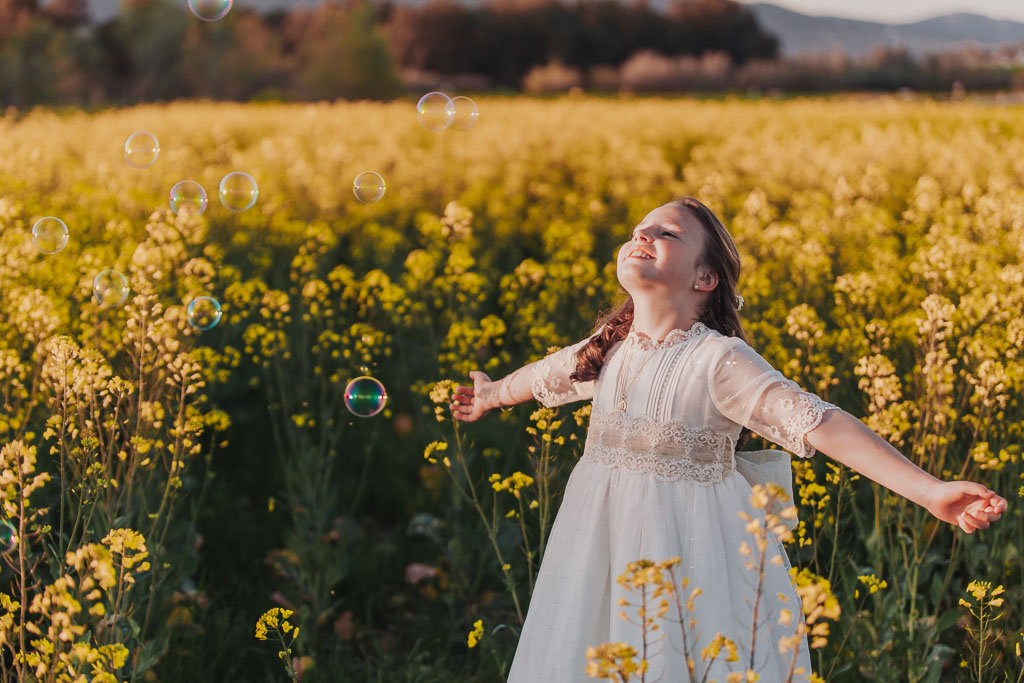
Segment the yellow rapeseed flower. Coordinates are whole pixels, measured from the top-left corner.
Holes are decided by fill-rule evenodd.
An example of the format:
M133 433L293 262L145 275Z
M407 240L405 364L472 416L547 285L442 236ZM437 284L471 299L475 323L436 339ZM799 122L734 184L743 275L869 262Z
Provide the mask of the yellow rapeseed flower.
M447 450L448 444L444 441L437 441L435 440L426 446L423 456L426 460L432 464L436 464L437 460L434 456L436 452Z
M858 576L858 580L863 584L868 587L870 594L874 594L880 590L888 587L886 580L879 580L873 573L868 575Z
M635 660L638 654L634 648L625 642L618 643L605 643L595 647L588 647L585 654L588 661L584 672L590 677L625 681L629 681L635 673L639 672L643 673L647 668L647 663L644 659L639 662Z
M281 622L287 623L285 620L293 614L293 611L276 607L269 610L259 617L257 624L255 638L262 640L266 640L268 629L276 629L280 627Z
M474 648L482 637L484 632L482 620L476 620L473 625L473 629L469 632L467 640L468 648Z

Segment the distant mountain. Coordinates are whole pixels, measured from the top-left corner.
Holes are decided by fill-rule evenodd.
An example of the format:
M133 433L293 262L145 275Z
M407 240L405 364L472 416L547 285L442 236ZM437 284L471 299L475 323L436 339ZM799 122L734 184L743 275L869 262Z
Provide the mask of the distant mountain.
M782 52L787 55L795 55L803 52L839 49L851 55L861 55L877 44L906 46L912 55L949 50L959 44L972 43L982 47L993 47L1003 44L1024 42L1024 23L965 13L949 14L911 23L889 24L834 17L809 16L767 3L753 3L747 5L765 31L773 34L779 39Z

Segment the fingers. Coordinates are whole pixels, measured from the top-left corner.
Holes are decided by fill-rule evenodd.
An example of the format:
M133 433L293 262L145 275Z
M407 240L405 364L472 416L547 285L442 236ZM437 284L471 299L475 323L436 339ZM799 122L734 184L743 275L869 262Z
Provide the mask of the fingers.
M1008 504L1006 499L987 488L973 482L964 482L971 485L965 492L977 496L981 499L972 503L972 507L976 505L978 509L982 509L995 515L989 519L998 519L1001 514L1006 511Z
M449 407L453 414L453 417L460 418L462 414L472 411L473 394L472 389L467 387L457 386L452 395Z
M475 394L473 387L457 385L453 391L449 405L453 418L462 421L472 421L476 419L473 415L475 408L474 406Z
M1008 504L1006 499L994 493L989 500L989 506L993 512L1001 514L1006 511Z
M976 503L969 506L956 517L956 525L967 533L972 533L976 530L988 528L992 522L1000 518L1002 513Z
M987 513L981 512L977 512L965 511L962 516L973 526L978 529L984 529L989 527L990 521Z
M958 481L960 491L964 494L977 497L977 500L972 501L965 509L963 514L970 516L967 524L976 528L986 528L991 522L999 519L1008 506L1007 500L990 489L978 483L969 481Z
M980 500L974 501L967 506L966 510L977 516L984 515L990 522L1000 518L1006 507L1005 500L1000 498L996 505L986 500Z
M965 532L969 534L974 532L976 529L980 528L971 521L971 517L965 513L961 513L956 519L956 525L960 527Z

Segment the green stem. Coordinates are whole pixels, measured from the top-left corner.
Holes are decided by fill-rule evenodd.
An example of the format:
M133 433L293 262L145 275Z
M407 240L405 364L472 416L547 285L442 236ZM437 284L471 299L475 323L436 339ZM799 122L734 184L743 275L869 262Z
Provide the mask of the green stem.
M845 471L840 469L840 478L837 490L836 505L836 509L834 517L833 536L833 540L828 573L828 579L831 585L834 580L833 574L838 543L838 534L839 520L841 512L841 499L843 488L843 480L845 477Z
M521 494L516 491L519 510L520 525L524 542L524 546L526 553L528 565L528 580L529 594L532 595L533 587L533 556L531 551L526 528L525 519L525 513Z
M982 678L983 656L985 640L984 597L979 602L979 620L978 643L979 643L976 670L976 679L979 683L983 683Z
M371 432L366 449L366 453L360 475L356 490L353 496L349 511L350 518L354 515L356 510L366 483L370 463L372 455L372 449L377 436L378 430L374 428ZM325 473L324 480L328 479Z
M20 622L19 635L20 653L23 658L27 655L25 644L25 634L27 603L27 592L25 566L24 531L25 506L23 468L20 461L17 465L19 488L19 532L18 544L19 550L19 577L20 599ZM23 683L26 679L26 672L27 662L23 659L19 662L16 657L15 662L18 673L19 683Z
M67 365L65 362L64 372L63 387L61 394L61 424L59 462L60 472L60 499L58 543L63 542L64 538L65 500L67 494L66 490L65 469L66 444L67 402L68 380ZM65 545L61 553L61 558L65 555L70 546Z
M759 533L763 535L758 540L762 540L758 569L759 573L753 608L752 623L752 631L750 657L748 669L753 670L755 666L755 653L757 637L757 626L760 601L763 591L764 573L766 553L768 545L766 536L768 531L766 526L763 522L762 527ZM766 508L770 509L774 499L771 498Z
M454 421L454 427L457 457L466 477L467 487L470 493L470 497L486 529L493 548L498 559L505 577L506 585L512 597L520 625L524 623L524 618L515 587L510 571L505 570L506 563L497 542L497 524L489 524L478 497L474 484L466 466L461 435L457 421Z
M279 626L275 626L275 630L282 647L281 655L280 657L284 663L289 678L295 683L298 681L298 677L291 664L290 651L289 645L285 643L284 635L281 631Z

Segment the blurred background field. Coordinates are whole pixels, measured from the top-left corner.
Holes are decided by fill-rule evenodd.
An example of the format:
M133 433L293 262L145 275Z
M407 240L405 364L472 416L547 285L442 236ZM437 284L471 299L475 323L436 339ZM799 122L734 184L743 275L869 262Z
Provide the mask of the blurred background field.
M966 537L821 456L793 465L801 527L789 550L792 561L829 579L843 611L826 646L814 652L815 669L827 680L1019 680L1024 596L1021 441L1024 325L1024 118L1019 107L858 96L767 100L576 96L549 99L479 96L480 121L470 130L432 133L418 125L412 101L293 104L177 103L85 112L12 111L0 121L0 387L5 513L20 535L0 578L10 598L28 605L35 594L69 595L82 609L64 608L77 640L128 649L124 664L99 659L122 680L285 681L275 646L252 638L256 619L273 606L288 608L300 630L290 657L305 681L503 681L520 623L511 588L525 609L536 568L522 550L546 528L585 432L586 411L566 405L557 418L525 405L453 431L438 382L481 369L496 377L588 334L596 314L616 300L614 251L647 210L680 194L695 195L722 217L741 250L742 319L753 346L790 378L863 419L907 456L938 476L978 479L1012 501L1007 514L989 530ZM43 636L23 634L48 673L69 668L46 654L46 641L70 653L55 606L25 613L6 602L4 668L12 681L19 620L37 624ZM356 418L341 405L345 383L361 373L379 377L390 395L384 413ZM230 213L214 198L217 180L231 170L245 170L259 182L259 201L247 212ZM187 177L205 185L214 201L200 217L175 216L166 206L169 186ZM132 293L123 307L101 309L91 296L93 277L109 267L127 275ZM33 248L29 229L45 214L63 217L71 236L64 251L46 256ZM144 535L147 567L91 546L119 527ZM134 169L122 159L124 139L146 129L161 140L160 157L149 169ZM187 325L183 306L202 293L222 302L224 319L204 333ZM354 201L351 178L373 169L388 179L385 197L372 205ZM103 561L135 578L87 598L84 583ZM990 582L982 624L959 601L974 580ZM517 499L487 482L525 472L538 480ZM91 547L93 564L67 565L64 552ZM480 495L481 515L460 492L472 481ZM78 587L51 588L64 572L79 577ZM466 646L476 620L484 627L480 645ZM51 478L30 491L23 481L45 471ZM554 469L543 492L537 462Z

